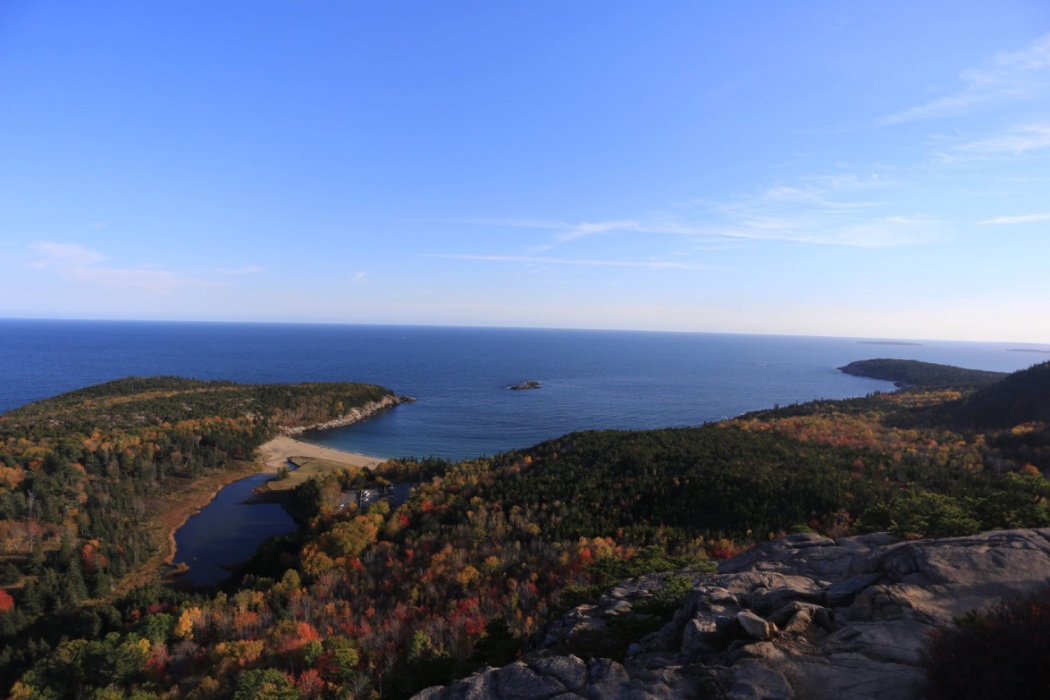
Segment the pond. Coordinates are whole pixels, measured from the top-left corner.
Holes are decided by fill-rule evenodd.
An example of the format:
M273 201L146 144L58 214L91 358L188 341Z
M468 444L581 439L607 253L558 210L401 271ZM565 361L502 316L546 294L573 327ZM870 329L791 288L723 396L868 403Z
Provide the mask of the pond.
M228 485L221 490L214 500L189 519L175 534L176 553L174 560L175 565L184 564L189 568L182 578L195 586L215 584L230 575L229 566L246 560L254 554L262 542L271 537L292 532L298 527L281 505L266 503L245 503L255 488L266 480L274 478L273 474L256 474Z
M229 577L231 566L249 559L266 539L294 531L298 526L281 505L269 503L244 502L253 496L253 490L265 481L274 478L274 474L257 474L226 485L213 500L175 532L176 551L174 561L176 565L184 564L189 568L181 578L195 586L211 585ZM357 503L364 508L384 496L395 507L404 503L415 483L396 482L383 493L376 489L368 489L362 492L350 491L344 493L345 503Z

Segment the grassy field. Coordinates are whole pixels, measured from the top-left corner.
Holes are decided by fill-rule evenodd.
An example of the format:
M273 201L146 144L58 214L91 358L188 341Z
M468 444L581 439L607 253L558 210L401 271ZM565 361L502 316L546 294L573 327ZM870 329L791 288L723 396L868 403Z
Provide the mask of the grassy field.
M360 468L339 463L319 458L299 457L290 457L289 461L296 465L296 469L287 472L287 477L282 479L274 479L266 482L267 491L275 493L289 492L312 477L348 469L352 474L358 472Z

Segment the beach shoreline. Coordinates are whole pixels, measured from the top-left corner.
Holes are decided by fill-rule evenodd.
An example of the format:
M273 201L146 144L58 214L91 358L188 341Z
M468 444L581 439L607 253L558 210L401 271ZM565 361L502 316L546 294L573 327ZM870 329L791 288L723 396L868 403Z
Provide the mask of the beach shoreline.
M276 474L283 467L288 465L289 458L296 457L315 458L349 466L372 468L387 460L382 458L344 451L315 444L296 439L287 435L281 435L259 446L257 460L263 473Z

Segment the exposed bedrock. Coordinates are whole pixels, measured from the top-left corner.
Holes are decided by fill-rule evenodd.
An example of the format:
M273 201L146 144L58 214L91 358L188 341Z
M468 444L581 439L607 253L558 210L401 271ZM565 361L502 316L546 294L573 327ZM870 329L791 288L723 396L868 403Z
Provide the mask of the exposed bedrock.
M565 647L586 648L587 639L601 640L613 619L644 618L631 607L657 592L668 574L655 574L625 581L606 592L595 604L576 608L548 627L544 647L501 669L488 668L448 686L429 688L415 697L433 700L596 699L730 698L734 700L812 699L907 700L923 697L925 680L919 661L932 629L952 618L1040 588L1050 582L1050 529L997 531L967 537L901 542L882 534L832 540L813 534L795 535L762 545L720 565L717 575L686 570L671 573L692 578L693 589L668 624L630 644L623 663L580 655L556 655L552 650Z

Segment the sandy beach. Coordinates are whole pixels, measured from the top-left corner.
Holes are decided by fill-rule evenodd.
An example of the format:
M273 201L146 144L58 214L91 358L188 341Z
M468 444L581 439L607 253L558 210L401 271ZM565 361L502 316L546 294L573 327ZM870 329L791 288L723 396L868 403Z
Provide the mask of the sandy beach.
M263 471L267 473L275 473L286 464L289 457L303 457L324 459L333 462L350 466L367 467L372 467L386 460L364 455L342 451L305 442L286 436L279 436L259 447L260 460L263 465Z

